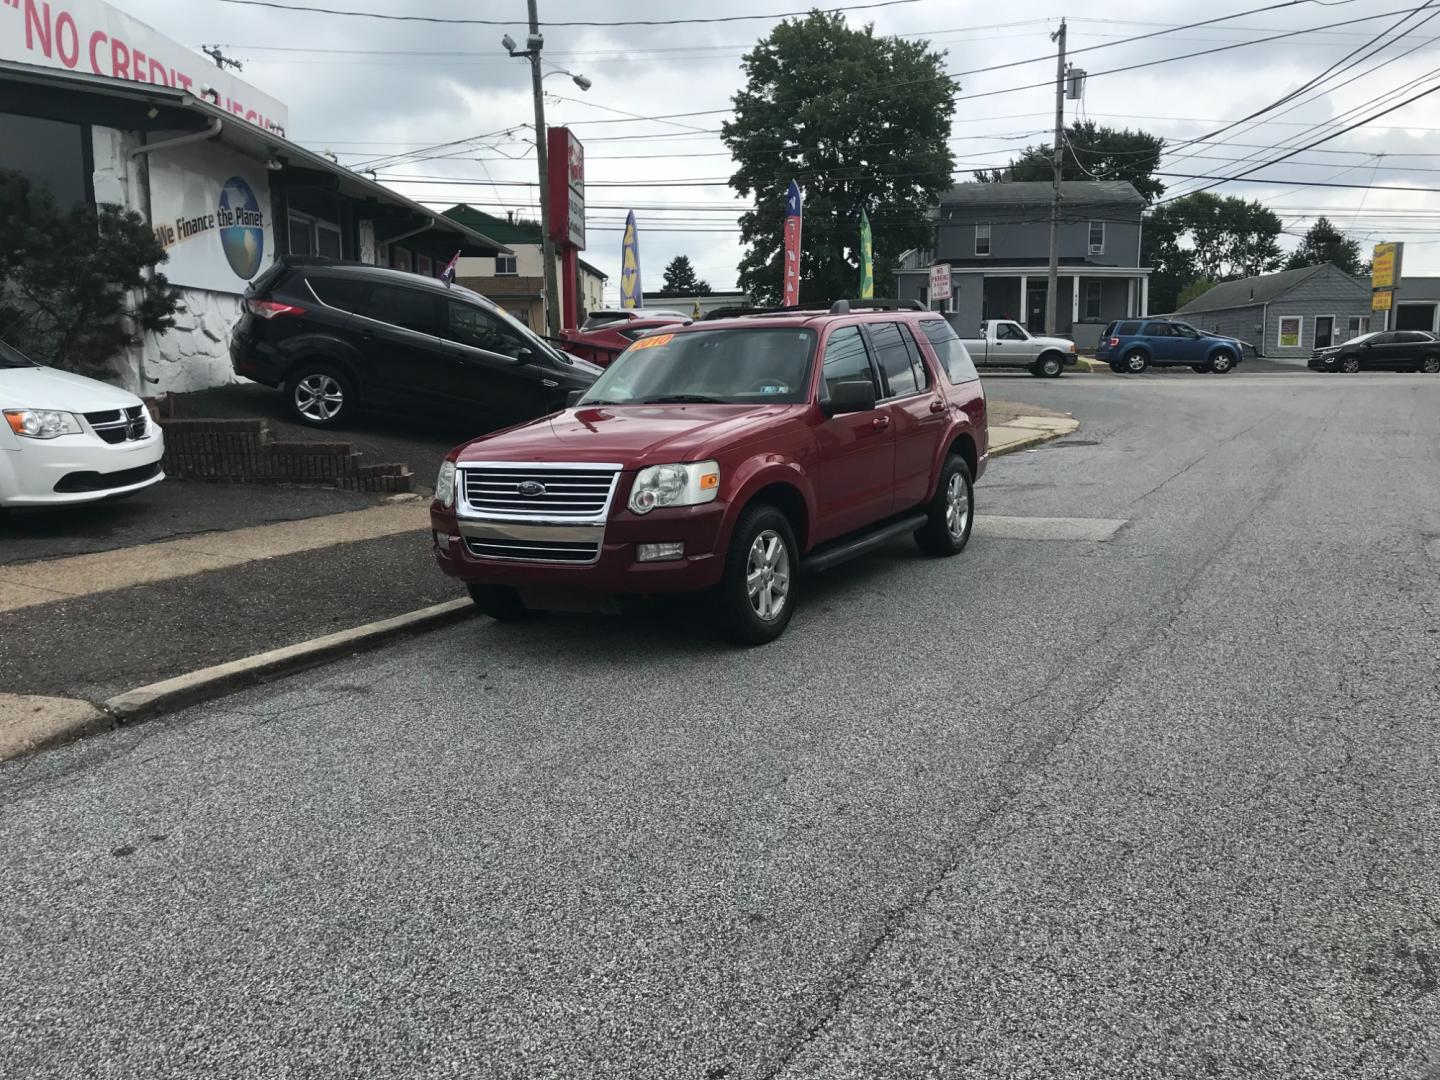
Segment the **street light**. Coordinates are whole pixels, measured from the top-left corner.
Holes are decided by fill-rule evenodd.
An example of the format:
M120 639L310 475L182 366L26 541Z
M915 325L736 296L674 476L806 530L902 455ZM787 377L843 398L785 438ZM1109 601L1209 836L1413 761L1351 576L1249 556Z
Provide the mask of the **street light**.
M541 241L546 297L545 311L547 332L552 339L559 336L560 312L554 248L551 232L548 193L548 149L542 86L541 54L544 42L543 36L539 31L537 0L528 0L529 33L523 50L517 48L515 40L508 34L502 36L502 45L511 57L530 60L534 109L541 226ZM548 74L567 74L583 92L593 84L587 77L566 71L555 71Z

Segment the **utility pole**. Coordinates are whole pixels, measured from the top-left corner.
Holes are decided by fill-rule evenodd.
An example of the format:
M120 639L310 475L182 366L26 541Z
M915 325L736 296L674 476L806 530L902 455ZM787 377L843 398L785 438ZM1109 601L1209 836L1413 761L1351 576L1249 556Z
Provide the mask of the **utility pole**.
M217 67L223 69L228 66L239 72L243 68L243 64L239 61L229 58L222 53L220 45L212 46L202 46L201 51L213 59Z
M537 0L528 0L529 35L527 45L531 65L535 120L535 132L538 172L538 191L540 207L542 257L544 266L546 332L551 337L558 337L560 329L560 301L555 263L555 252L551 232L548 180L548 151L543 99L541 53L543 39L539 31Z
M1049 246L1049 261L1044 332L1048 337L1056 334L1061 210L1061 187L1063 167L1064 135L1064 104L1066 88L1066 23L1062 17L1059 29L1052 35L1052 41L1058 41L1053 168L1053 184ZM1029 313L1022 313L1027 319Z

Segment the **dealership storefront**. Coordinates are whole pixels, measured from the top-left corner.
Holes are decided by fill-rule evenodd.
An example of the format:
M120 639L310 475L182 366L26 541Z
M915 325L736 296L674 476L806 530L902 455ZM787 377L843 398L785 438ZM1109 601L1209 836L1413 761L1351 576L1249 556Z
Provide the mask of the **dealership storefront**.
M168 251L161 271L184 295L176 327L117 359L117 381L143 395L203 388L231 381L227 338L247 283L282 254L322 255L436 274L457 250L468 257L509 254L508 248L285 139L286 106L211 66L197 55L98 0L0 3L0 169L15 170L51 192L62 205L114 203L142 214Z

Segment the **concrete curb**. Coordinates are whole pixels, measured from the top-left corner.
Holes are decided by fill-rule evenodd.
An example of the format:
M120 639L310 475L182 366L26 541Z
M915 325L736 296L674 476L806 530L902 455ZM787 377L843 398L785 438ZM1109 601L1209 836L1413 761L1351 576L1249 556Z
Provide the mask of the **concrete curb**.
M1074 433L1038 432L1036 434L1019 441L1008 444L1001 448L991 451L989 456L993 458L1013 454Z
M1080 424L1071 416L1046 416L1021 414L1005 424L996 427L1011 429L1016 428L1033 429L1033 434L990 450L989 456L993 458L1015 453L1033 448L1046 442L1072 435L1080 430ZM1067 430L1053 430L1053 425L1062 420L1074 424Z
M27 730L23 741L0 742L0 761L21 757L62 743L123 726L221 696L243 688L372 648L394 639L469 619L476 611L470 598L462 598L196 671L121 693L94 707L75 701L84 711L58 717L39 731Z

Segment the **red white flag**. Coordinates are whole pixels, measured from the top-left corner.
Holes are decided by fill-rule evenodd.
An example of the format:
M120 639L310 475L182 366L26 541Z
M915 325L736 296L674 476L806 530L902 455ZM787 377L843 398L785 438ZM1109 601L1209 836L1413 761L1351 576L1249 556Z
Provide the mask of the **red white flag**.
M787 192L783 237L784 247L782 306L793 307L799 305L799 282L803 201L797 184L792 179Z

